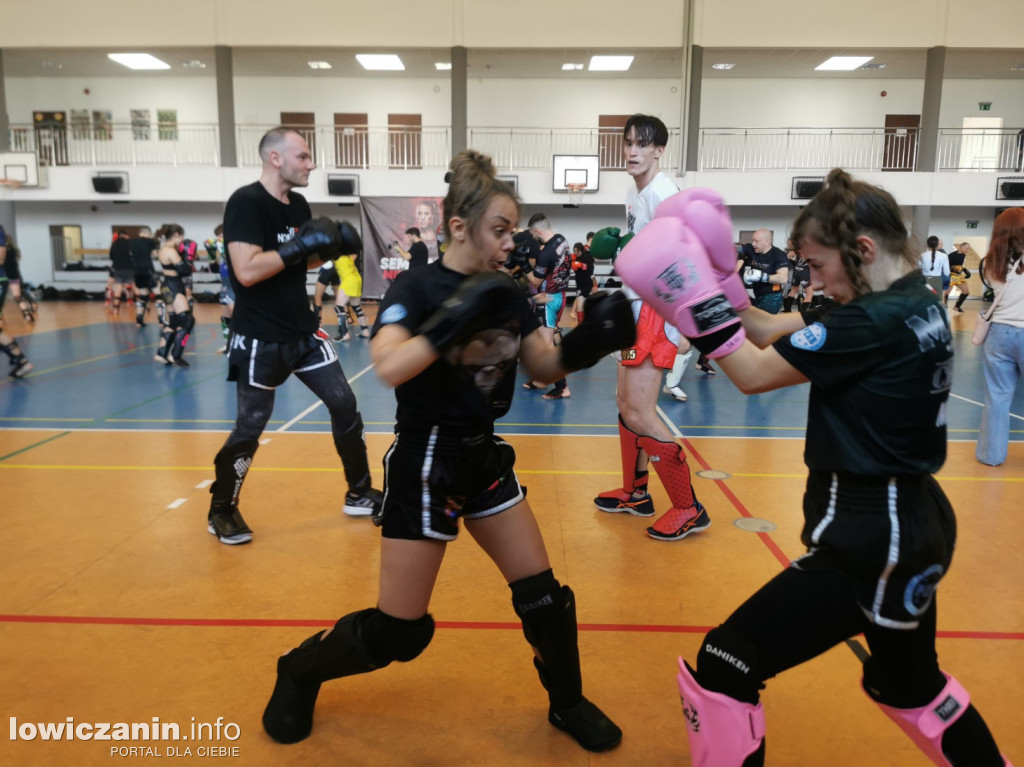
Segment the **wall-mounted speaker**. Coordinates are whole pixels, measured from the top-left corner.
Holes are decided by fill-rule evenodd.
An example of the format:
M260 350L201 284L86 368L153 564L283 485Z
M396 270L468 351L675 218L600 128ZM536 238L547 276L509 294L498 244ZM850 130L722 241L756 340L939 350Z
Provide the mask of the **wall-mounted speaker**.
M331 196L346 196L344 197L358 196L358 176L352 175L328 175L327 179L328 193Z
M816 196L822 189L824 185L824 177L794 177L791 190L791 199L810 199Z
M1024 199L1024 179L1017 181L1003 181L1000 186L1002 199Z
M120 176L95 176L91 179L94 190L98 193L122 193L124 190L124 178Z
M497 174L496 178L510 185L515 193L518 195L518 175L504 174Z

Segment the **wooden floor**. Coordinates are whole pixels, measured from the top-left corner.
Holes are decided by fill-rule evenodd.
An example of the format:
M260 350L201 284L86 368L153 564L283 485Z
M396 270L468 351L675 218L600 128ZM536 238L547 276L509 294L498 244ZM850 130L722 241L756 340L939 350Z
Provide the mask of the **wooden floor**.
M213 459L234 419L232 387L224 382L215 307L201 305L189 370L165 370L150 361L156 330L110 319L99 304L44 304L35 329L6 317L38 367L26 381L0 383L0 477L3 532L0 542L0 690L10 730L0 746L0 765L109 765L118 748L153 749L129 759L146 762L217 746L238 749L221 763L244 765L688 765L686 736L674 676L677 655L693 659L702 635L802 550L799 541L806 393L744 399L724 377L686 376L689 403L660 402L666 419L686 436L696 491L714 519L710 530L677 543L655 542L643 534L649 520L597 512L591 498L618 483L613 362L570 377L573 398L550 403L524 391L501 426L518 453L517 470L545 535L556 576L576 591L585 691L624 729L623 745L608 754L588 754L546 722L546 703L504 581L467 534L450 546L431 608L439 628L430 647L414 662L326 684L320 694L313 736L294 747L275 744L263 733L259 719L273 684L276 657L340 615L375 603L379 533L368 521L341 514L344 481L323 411L297 381L286 383L244 489L242 508L256 535L251 546L225 547L205 531ZM1024 589L1024 434L1016 421L1008 464L994 469L975 463L973 435L979 415L978 359L963 337L972 317L955 317L961 360L953 393L949 460L938 478L958 511L959 537L953 568L939 590L939 661L966 686L1008 757L1024 762ZM771 681L763 695L768 727L768 765L925 765L929 763L859 689L859 662L846 645ZM393 415L393 397L368 370L366 343L357 339L338 348L368 426L367 443L378 486ZM41 723L64 724L177 722L184 741L25 740ZM191 735L192 723L216 723L220 717L232 739ZM660 483L651 485L659 509L668 506ZM763 520L769 532L752 532L751 520Z

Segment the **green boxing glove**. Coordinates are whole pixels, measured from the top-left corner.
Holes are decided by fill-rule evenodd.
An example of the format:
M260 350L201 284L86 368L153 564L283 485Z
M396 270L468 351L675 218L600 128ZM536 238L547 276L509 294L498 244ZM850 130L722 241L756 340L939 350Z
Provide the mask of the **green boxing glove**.
M596 232L591 242L590 253L596 260L614 260L634 235L630 232L622 236L619 227L608 227Z

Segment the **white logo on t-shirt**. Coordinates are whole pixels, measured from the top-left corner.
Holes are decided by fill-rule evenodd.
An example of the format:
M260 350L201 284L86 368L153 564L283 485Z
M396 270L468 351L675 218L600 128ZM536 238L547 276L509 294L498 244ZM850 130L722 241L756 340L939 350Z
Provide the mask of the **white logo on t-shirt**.
M821 348L825 344L827 334L825 326L819 322L815 323L791 334L789 339L792 346L809 351L815 351Z
M381 324L391 324L399 321L405 318L408 313L405 307L400 304L395 304L385 309L380 318Z

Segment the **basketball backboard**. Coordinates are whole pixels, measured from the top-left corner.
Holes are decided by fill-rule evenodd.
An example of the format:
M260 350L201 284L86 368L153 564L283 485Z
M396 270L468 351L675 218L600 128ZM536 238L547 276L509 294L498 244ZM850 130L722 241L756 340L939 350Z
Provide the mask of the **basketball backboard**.
M553 171L552 190L558 192L568 192L567 184L586 184L585 192L595 192L599 190L599 155L554 155L552 165Z

